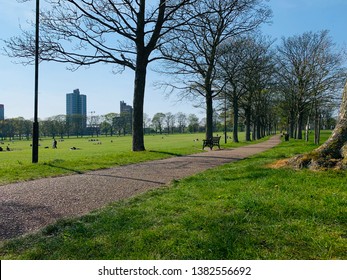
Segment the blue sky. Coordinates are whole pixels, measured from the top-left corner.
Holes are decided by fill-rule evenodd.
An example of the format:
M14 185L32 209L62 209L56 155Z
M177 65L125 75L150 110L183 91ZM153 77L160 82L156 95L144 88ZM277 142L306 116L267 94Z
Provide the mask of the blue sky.
M43 119L54 115L65 114L65 94L73 91L73 89L79 88L82 94L86 94L88 111L95 111L95 114L101 115L111 112L119 112L119 102L123 100L132 106L133 84L133 73L129 70L120 75L113 75L111 67L104 65L99 65L86 69L81 69L75 72L65 70L66 65L43 62L40 66L39 105L39 117ZM347 10L347 0L270 0L269 4L273 11L272 25L263 28L265 34L278 39L278 43L281 37L286 37L301 34L307 31L319 31L325 29L330 30L330 34L339 47L347 47L347 18L345 14ZM34 67L12 63L10 58L0 55L0 104L5 104L5 116L9 118L21 116L28 119L33 117L34 73ZM151 116L157 112L176 112L194 113L201 117L205 116L203 110L194 108L190 101L177 102L177 96L171 96L168 100L161 90L154 89L153 82L161 78L149 70L145 100L145 106L144 111ZM19 24L26 25L26 20L35 17L33 12L35 4L33 0L23 4L18 3L14 0L0 0L0 39L8 38L19 33Z

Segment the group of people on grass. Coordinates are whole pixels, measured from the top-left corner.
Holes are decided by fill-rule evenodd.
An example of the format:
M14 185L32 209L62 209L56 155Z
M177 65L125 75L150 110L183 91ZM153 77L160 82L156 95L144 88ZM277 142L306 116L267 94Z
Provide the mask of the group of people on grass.
M6 151L11 151L11 150L8 145L6 148ZM0 146L0 152L5 150Z

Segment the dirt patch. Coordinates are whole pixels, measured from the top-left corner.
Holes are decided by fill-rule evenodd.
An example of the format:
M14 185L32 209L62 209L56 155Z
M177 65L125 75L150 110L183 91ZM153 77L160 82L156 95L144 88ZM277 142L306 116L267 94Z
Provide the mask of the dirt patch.
M290 159L283 159L279 160L268 165L267 166L268 168L277 169L282 168L288 166L288 160Z

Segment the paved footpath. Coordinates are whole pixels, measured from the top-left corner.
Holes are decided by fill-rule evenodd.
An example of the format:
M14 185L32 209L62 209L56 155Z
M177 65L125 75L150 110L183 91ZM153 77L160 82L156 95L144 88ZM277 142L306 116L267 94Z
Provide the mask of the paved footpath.
M133 196L137 194L169 184L173 179L177 180L223 164L239 160L274 147L281 141L278 135L265 142L234 149L215 150L197 154L153 161L79 174L53 178L48 178L0 186L0 241L12 238L36 231L45 226L53 223L59 219L79 216L104 206L112 202Z

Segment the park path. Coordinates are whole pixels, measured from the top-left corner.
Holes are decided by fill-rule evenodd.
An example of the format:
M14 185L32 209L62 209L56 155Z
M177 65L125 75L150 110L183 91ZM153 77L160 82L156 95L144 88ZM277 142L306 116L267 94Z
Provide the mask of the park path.
M203 153L141 163L85 173L60 177L42 179L0 186L0 241L9 239L36 231L45 226L53 223L59 219L79 216L104 206L112 202L133 196L151 189L163 187L171 182L223 164L239 160L261 152L276 146L281 141L278 135L264 142L233 149L214 150Z

